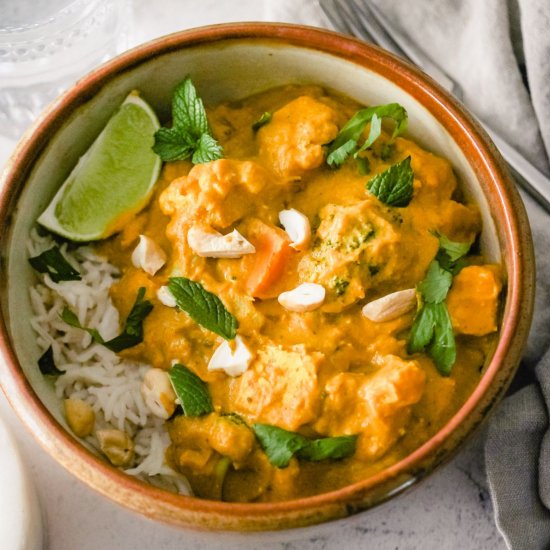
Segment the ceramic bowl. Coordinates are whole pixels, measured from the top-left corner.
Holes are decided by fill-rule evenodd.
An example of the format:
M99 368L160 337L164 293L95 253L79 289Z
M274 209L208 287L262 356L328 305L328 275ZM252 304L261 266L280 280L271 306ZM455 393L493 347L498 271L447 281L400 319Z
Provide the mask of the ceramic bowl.
M301 526L344 517L383 502L419 481L450 457L493 408L506 389L516 369L527 336L532 310L534 277L532 243L524 207L496 149L482 129L463 108L425 74L384 51L351 38L318 29L288 25L243 23L206 27L166 36L130 51L95 70L54 102L22 139L3 172L0 198L2 315L0 321L0 346L3 359L1 383L10 403L43 447L63 466L94 489L125 506L154 519L184 526L216 530L269 530ZM149 486L115 469L84 448L67 432L58 400L35 366L39 352L28 320L30 316L29 288L34 278L26 258L25 243L36 218L130 90L138 88L164 120L168 118L172 89L189 73L207 103L239 98L284 83L318 83L343 93L365 104L400 102L410 114L410 133L420 144L450 160L467 195L479 205L483 218L482 249L489 260L503 264L507 281L500 335L494 354L474 392L443 429L402 461L360 482L326 494L286 502L250 504L222 503L175 495Z

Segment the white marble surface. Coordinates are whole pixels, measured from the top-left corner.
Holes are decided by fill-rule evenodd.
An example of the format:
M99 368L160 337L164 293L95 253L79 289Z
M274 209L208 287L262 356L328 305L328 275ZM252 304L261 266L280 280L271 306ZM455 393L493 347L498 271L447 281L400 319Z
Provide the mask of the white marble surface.
M502 549L505 545L495 526L483 468L482 435L475 438L455 459L413 490L371 511L349 519L305 530L250 536L202 533L159 525L132 513L104 499L71 476L43 451L26 431L9 406L4 396L0 392L0 413L15 434L37 489L45 523L44 547L51 550L142 549L204 549L243 550L254 549L317 550L339 548L350 550L362 548L412 550L481 549L485 550ZM265 4L260 0L134 0L135 23L132 41L138 43L169 32L205 24L243 20L263 20ZM13 144L0 140L0 164ZM0 540L0 550L16 550L4 546Z

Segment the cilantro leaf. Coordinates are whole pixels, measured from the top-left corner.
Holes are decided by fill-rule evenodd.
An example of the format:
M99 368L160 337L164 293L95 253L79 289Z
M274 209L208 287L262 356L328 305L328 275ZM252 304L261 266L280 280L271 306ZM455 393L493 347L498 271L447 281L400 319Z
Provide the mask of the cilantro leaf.
M63 371L59 370L56 366L54 361L53 350L52 346L50 346L37 361L40 370L43 375L57 376L63 374Z
M439 249L436 258L439 262L441 266L456 275L464 265L461 261L471 248L471 243L452 241L442 234L437 232L433 233L439 238Z
M435 319L434 304L425 303L417 313L412 326L407 348L408 354L423 352L430 343L434 337Z
M253 123L251 127L254 132L258 130L263 126L267 124L271 121L272 117L272 113L265 111L258 119L258 120Z
M367 183L367 189L382 202L390 206L403 207L407 206L411 201L413 194L413 184L414 174L410 165L411 158L410 156L391 166L386 170L375 176Z
M208 388L205 382L201 380L198 376L185 366L181 364L174 364L168 372L172 385L184 412L186 416L194 417L199 416L213 412L214 410Z
M256 423L252 427L271 464L279 468L286 468L294 455L301 459L311 461L319 461L329 459L341 459L352 455L355 451L357 435L333 437L311 440L297 433L288 431L273 425Z
M452 274L448 271L442 268L437 260L435 260L430 263L426 276L422 282L418 284L418 290L422 295L425 302L432 303L440 303L445 300L449 289L452 283Z
M138 291L136 300L126 320L124 328L121 334L111 340L105 341L99 332L95 329L82 326L76 314L67 307L64 308L60 316L62 320L71 326L81 329L89 333L94 341L102 345L115 352L119 352L123 350L136 345L143 341L143 329L142 325L143 321L153 308L152 302L143 299L145 292L145 288L141 287Z
M332 150L329 147L329 153L327 157L327 163L331 166L338 166L344 163L348 156L356 150L357 146L357 140L351 139L344 143L336 149Z
M404 132L406 130L408 122L408 116L406 110L400 105L396 103L375 106L359 110L344 126L330 145L328 150L327 163L331 166L338 166L342 164L350 154L358 152L371 146L381 134L381 118L391 118L395 121L396 126L392 135L392 139ZM359 146L359 141L366 126L371 121L371 127L366 142L368 145Z
M444 375L449 375L452 367L456 359L456 346L450 317L447 306L443 301L439 303L425 303L417 314L412 327L408 345L408 353L415 353L421 352L427 349L428 353L434 361L440 373Z
M223 149L212 136L208 123L206 112L202 101L198 96L195 88L189 76L176 87L172 101L172 128L160 128L155 134L155 142L152 150L164 161L184 160L190 158L193 163L198 164L222 158L223 154Z
M65 259L58 246L54 246L39 255L28 259L31 266L37 271L41 273L47 273L54 282L57 283L62 281L81 280L81 274Z
M458 243L451 241L445 236L437 234L440 241L440 245L436 258L430 264L425 278L416 286L423 299L423 305L417 313L411 329L407 348L409 353L414 353L426 351L434 361L441 375L449 375L456 358L456 346L451 319L445 300L452 282L453 275L464 255L468 252L470 245L466 243Z
M440 373L444 375L449 375L453 365L456 360L456 344L453 332L452 324L449 312L445 303L433 304L435 324L433 338L429 346L429 354L433 359Z
M369 174L371 169L369 159L366 157L361 157L357 156L356 159L357 167L360 174L364 176Z
M363 144L354 154L354 158L357 158L357 155L364 150L372 146L372 145L378 138L381 134L382 126L382 119L375 113L372 118L368 137Z
M185 312L197 323L226 339L231 339L235 338L238 321L225 307L221 300L215 295L209 292L199 283L183 277L174 277L169 279L168 288L171 293L174 297L178 308Z

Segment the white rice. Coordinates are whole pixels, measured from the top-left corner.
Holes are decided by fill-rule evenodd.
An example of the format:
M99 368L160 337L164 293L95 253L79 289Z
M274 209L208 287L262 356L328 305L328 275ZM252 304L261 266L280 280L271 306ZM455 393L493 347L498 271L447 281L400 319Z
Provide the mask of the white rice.
M120 331L119 315L109 296L109 289L119 276L117 269L95 253L91 247L85 245L71 251L65 243L59 247L66 260L81 274L82 280L54 283L48 275L38 274L40 281L29 290L34 315L31 319L31 325L36 332L38 345L44 353L51 345L56 367L64 373L55 380L55 391L60 400L68 398L80 399L90 404L96 415L95 429L114 428L124 431L133 438L135 447L134 465L125 472L163 488L185 494L190 494L189 483L167 465L164 458L169 439L163 420L152 415L143 400L140 390L142 380L150 365L124 359L100 344L94 342L86 331L69 326L59 317L64 308L69 307L77 316L82 326L97 329L105 341L114 338ZM36 256L56 244L50 236L41 236L33 229L28 244L29 257ZM100 445L93 433L84 440L101 455Z

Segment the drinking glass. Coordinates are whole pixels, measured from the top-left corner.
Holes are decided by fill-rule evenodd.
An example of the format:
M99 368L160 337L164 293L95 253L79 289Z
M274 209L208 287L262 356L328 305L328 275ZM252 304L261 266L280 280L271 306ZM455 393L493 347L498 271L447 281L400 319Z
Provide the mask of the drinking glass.
M130 25L131 13L129 0L0 0L0 134L11 139L18 139L22 133L35 119L43 107L81 76L97 65L126 49Z

